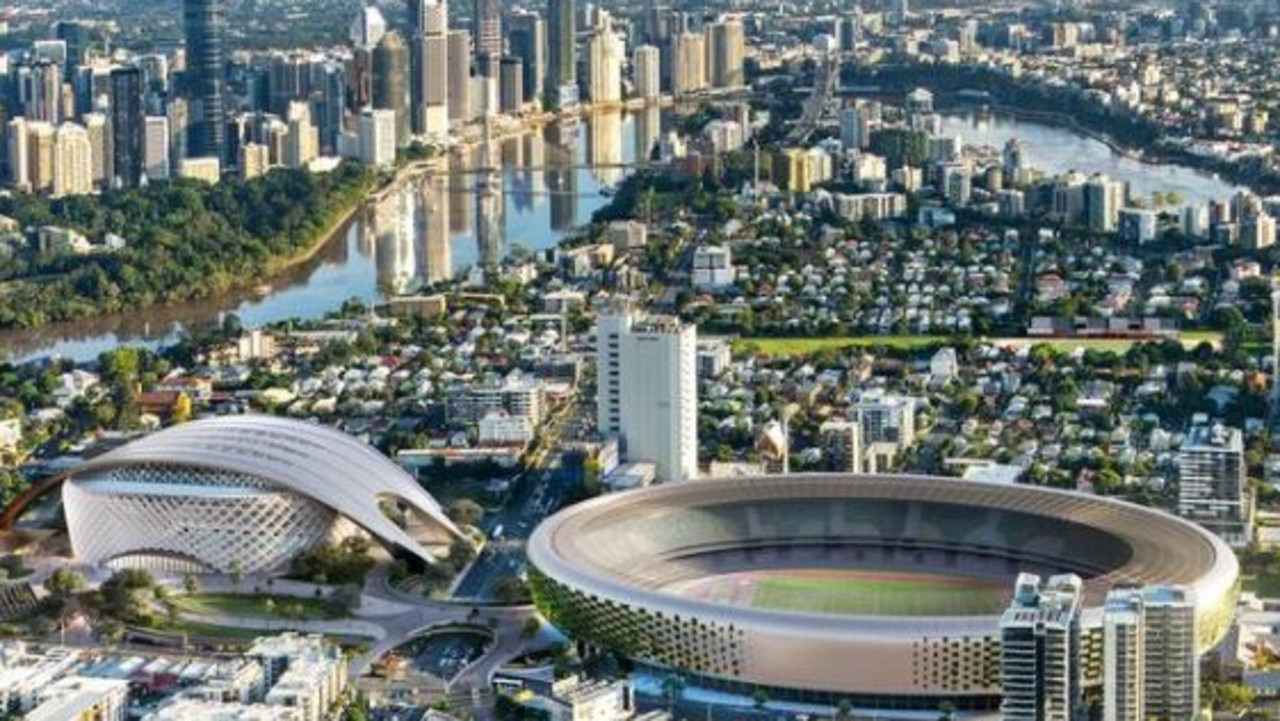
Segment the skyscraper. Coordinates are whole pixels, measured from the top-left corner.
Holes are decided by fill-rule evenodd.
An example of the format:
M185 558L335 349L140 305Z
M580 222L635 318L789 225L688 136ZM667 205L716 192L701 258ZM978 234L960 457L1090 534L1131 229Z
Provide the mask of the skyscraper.
M1104 702L1103 721L1145 721L1149 719L1193 719L1199 716L1199 665L1196 650L1195 604L1184 588L1166 586L1114 589L1107 595L1103 620Z
M31 188L29 137L29 122L22 115L9 121L6 127L6 142L8 177L10 183L18 190L29 192Z
M611 30L603 29L594 33L587 44L587 94L592 103L615 103L621 100L621 78L622 68L625 58L625 46L621 38Z
M375 49L373 55L373 75L372 100L374 109L391 110L395 115L396 146L408 145L410 137L410 121L408 109L408 93L407 88L409 55L401 35L396 30L386 33Z
M124 187L135 187L143 175L143 144L142 73L136 67L114 69L110 76L110 121L113 155L114 181Z
M472 33L475 50L477 72L485 77L496 79L499 61L503 53L502 9L500 0L474 0L472 19Z
M696 327L671 317L641 316L627 308L618 307L600 315L597 326L598 426L602 434L619 436L627 460L655 463L657 479L666 482L691 480L697 477L697 438Z
M29 168L32 192L47 193L54 190L56 168L55 163L55 146L56 130L52 124L44 121L37 121L28 124L29 139L28 143L29 159Z
M718 88L738 87L745 84L744 67L745 43L745 31L741 19L735 16L728 16L712 24L708 31L709 80L711 85Z
M53 197L91 193L93 189L91 146L87 131L83 126L70 122L64 122L57 128L54 143L54 178Z
M224 53L225 15L221 0L183 0L183 12L186 37L187 71L189 78L188 86L192 102L192 120L189 144L192 155L197 157L212 156L223 160L227 151L224 100Z
M526 101L524 94L524 69L523 62L519 57L509 56L502 58L500 65L500 80L499 107L502 112L511 113L518 112L523 106Z
M107 117L100 113L87 113L83 118L90 144L91 160L91 176L93 184L100 188L108 185L113 175L112 168L111 138L109 130Z
M517 11L508 18L508 43L510 54L522 60L523 74L522 94L525 102L532 102L542 97L542 86L546 71L546 32L545 23L537 13L528 11Z
M1082 582L1078 575L1055 575L1043 583L1038 575L1023 573L1018 576L1014 598L1000 620L1001 638L1000 674L1002 693L1001 717L1006 721L1071 721L1081 706L1082 681L1080 617Z
M89 27L83 23L71 21L59 21L55 27L55 37L66 44L66 59L63 69L64 80L70 82L74 76L76 68L84 64L87 56L88 47L92 41Z
M548 41L546 95L557 107L577 100L572 96L577 84L576 63L576 12L574 0L549 0L548 11Z
M465 30L450 30L447 35L448 55L447 60L448 64L447 81L449 102L447 108L449 120L469 120L472 116L470 34Z
M359 11L350 28L349 36L353 47L371 49L378 44L387 30L387 23L381 12L375 6L365 6Z
M410 42L410 100L413 131L419 134L442 135L448 132L448 78L449 64L448 51L447 6L443 0L408 0L411 33Z
M144 120L144 171L149 181L165 180L171 177L170 156L170 136L168 119L163 116L147 116Z
M660 79L660 50L654 45L641 45L633 51L632 61L634 89L636 95L647 100L658 98L661 94Z
M1232 545L1240 548L1251 540L1251 523L1242 432L1219 423L1210 424L1204 416L1199 416L1185 437L1179 453L1179 489L1178 510L1180 515L1205 527Z
M700 33L686 32L678 35L673 39L674 50L672 60L672 91L676 96L704 90L707 84L706 61L706 47L705 36Z
M1120 210L1124 206L1125 196L1125 184L1102 174L1095 174L1085 183L1084 196L1085 214L1088 227L1094 232L1107 233L1114 232L1117 228Z

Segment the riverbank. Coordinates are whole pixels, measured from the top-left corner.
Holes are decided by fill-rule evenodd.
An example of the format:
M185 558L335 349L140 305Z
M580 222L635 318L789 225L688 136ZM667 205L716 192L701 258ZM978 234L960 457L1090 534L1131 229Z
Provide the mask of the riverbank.
M365 167L345 163L329 173L314 176L303 171L278 171L249 182L230 179L213 186L183 181L60 201L24 195L0 197L0 213L12 217L22 226L62 226L96 242L114 234L126 240L120 249L31 255L9 283L13 288L0 312L0 330L36 329L45 325L202 299L267 281L314 258L352 219L364 203L373 181Z
M1076 89L1044 86L1020 80L987 68L971 66L919 66L898 64L855 68L842 80L870 94L899 97L913 87L924 88L935 94L935 101L971 107L986 106L1003 113L1047 124L1055 124L1105 144L1116 153L1153 165L1177 165L1220 177L1231 184L1245 187L1260 195L1280 193L1280 172L1253 164L1227 161L1195 154L1175 145L1164 133L1164 128L1142 117L1113 111L1090 100Z

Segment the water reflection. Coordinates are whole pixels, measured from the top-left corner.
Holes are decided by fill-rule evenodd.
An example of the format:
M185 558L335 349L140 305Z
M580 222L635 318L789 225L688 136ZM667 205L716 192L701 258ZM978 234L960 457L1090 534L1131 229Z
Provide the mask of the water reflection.
M942 132L947 135L959 136L968 144L1002 148L1009 139L1016 138L1026 143L1029 165L1052 174L1059 174L1074 170L1085 174L1102 173L1129 183L1132 195L1147 196L1157 191L1176 191L1189 202L1198 204L1231 197L1238 189L1214 175L1183 166L1149 163L1113 151L1103 143L1065 128L1019 119L1001 114L967 112L942 116Z
M609 201L600 188L617 183L629 170L612 167L593 174L591 162L628 163L660 123L657 109L636 114L616 112L550 126L494 145L494 154L501 167L486 193L477 193L478 149L450 154L440 165L449 171L405 186L369 207L315 257L253 290L244 290L194 302L147 308L144 312L125 316L107 316L0 335L0 354L21 362L54 354L84 361L120 344L154 346L173 342L184 327L206 327L219 322L226 313L236 313L247 326L324 316L350 297L374 303L383 292L404 292L457 276L458 271L482 261L495 262L514 245L536 250L552 247L566 232L588 221L592 213Z

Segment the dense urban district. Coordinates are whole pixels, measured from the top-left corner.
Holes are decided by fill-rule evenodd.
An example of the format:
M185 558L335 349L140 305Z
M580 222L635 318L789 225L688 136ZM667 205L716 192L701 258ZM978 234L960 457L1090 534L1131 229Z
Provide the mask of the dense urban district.
M0 717L52 721L317 721L324 719L555 721L830 718L1176 721L1280 714L1280 128L1280 8L1267 0L1159 2L659 2L372 0L7 0L0 20Z

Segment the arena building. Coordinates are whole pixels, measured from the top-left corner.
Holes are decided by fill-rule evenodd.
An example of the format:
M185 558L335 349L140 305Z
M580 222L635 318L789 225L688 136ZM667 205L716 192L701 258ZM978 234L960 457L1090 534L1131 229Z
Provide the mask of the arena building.
M73 552L79 561L117 568L132 567L173 571L228 571L237 563L245 573L282 569L299 551L354 534L366 534L391 549L432 564L438 549L461 535L436 502L411 477L376 450L333 428L281 418L249 415L191 422L154 433L79 465L62 481L62 500Z
M1105 594L1119 584L1178 584L1195 596L1197 635L1202 650L1216 644L1226 632L1233 611L1239 568L1234 554L1215 536L1172 515L1118 501L1055 490L927 477L800 475L690 482L606 496L566 509L541 524L529 542L530 578L536 603L549 620L580 642L622 654L662 674L676 668L698 686L749 695L764 687L773 699L826 704L847 700L862 709L936 710L944 700L963 710L993 710L999 707L1000 617L1011 597L1018 572L1078 574L1084 581L1084 676L1089 686L1102 683L1101 617Z

